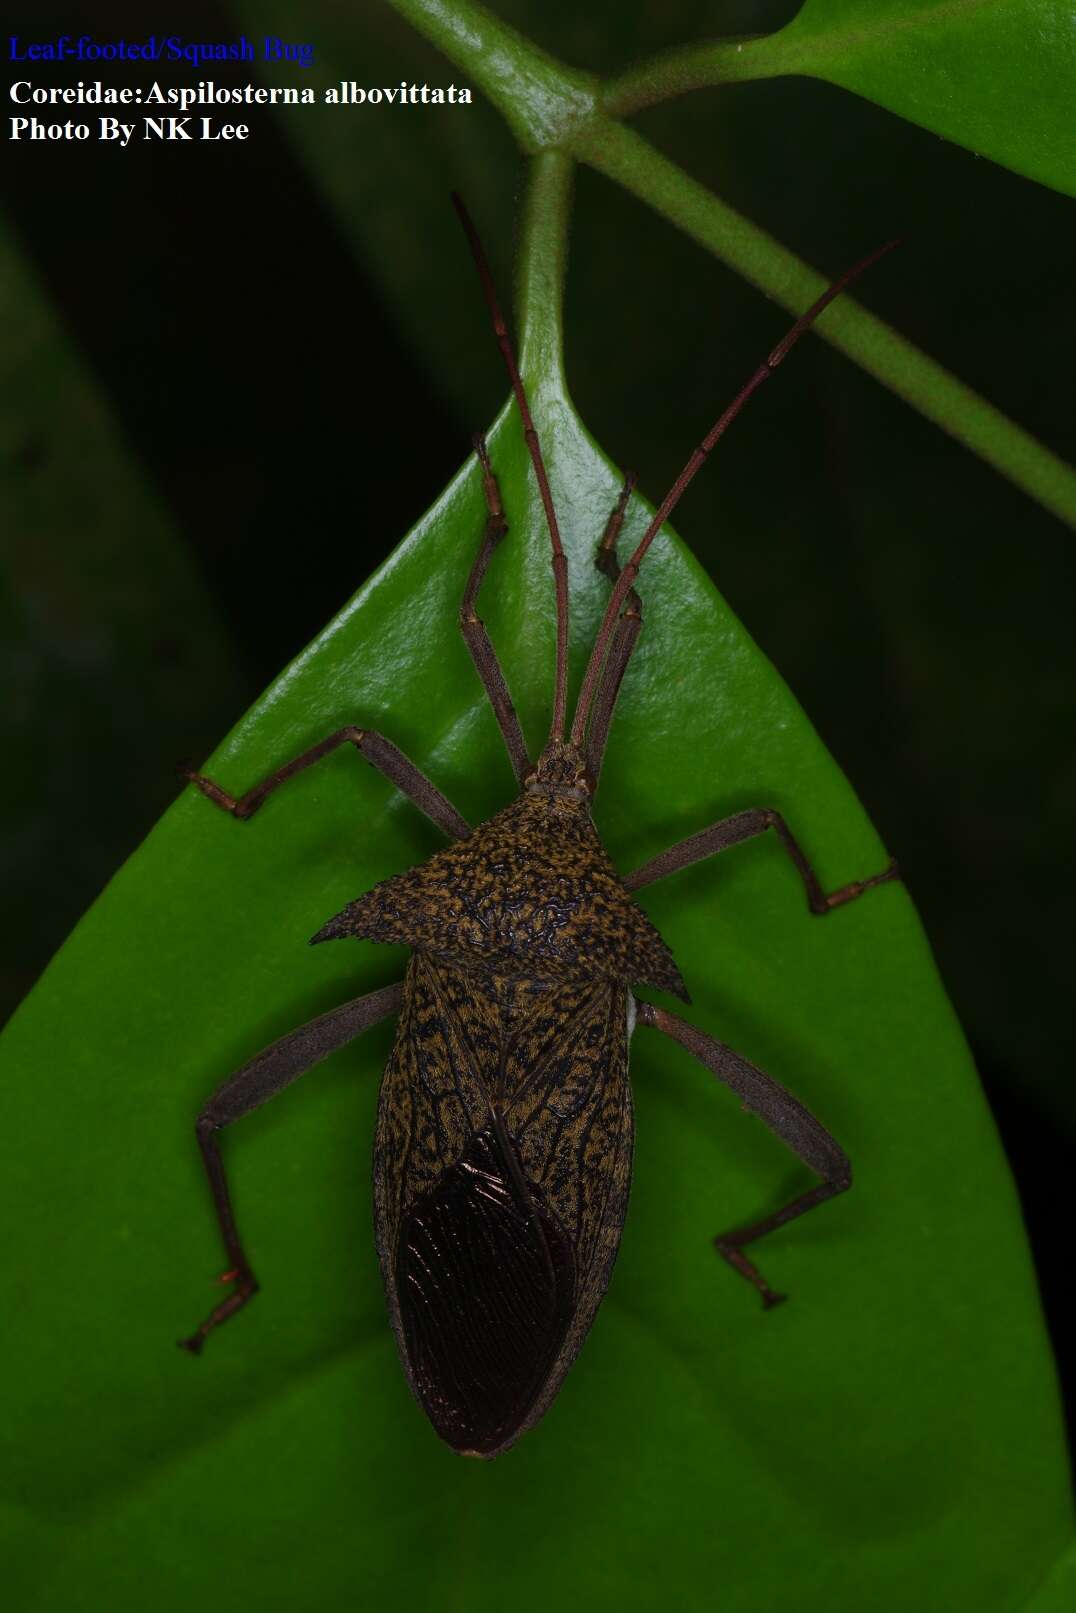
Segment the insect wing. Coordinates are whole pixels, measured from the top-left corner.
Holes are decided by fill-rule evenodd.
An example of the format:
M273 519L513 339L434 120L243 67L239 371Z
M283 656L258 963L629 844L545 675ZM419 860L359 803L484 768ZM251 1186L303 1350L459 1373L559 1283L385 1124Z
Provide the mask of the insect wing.
M627 994L606 982L540 982L468 973L418 953L409 967L407 998L381 1092L374 1175L378 1243L389 1306L408 1380L441 1437L457 1449L491 1457L511 1444L551 1403L586 1334L608 1282L626 1211L633 1135L631 1101L626 1079Z

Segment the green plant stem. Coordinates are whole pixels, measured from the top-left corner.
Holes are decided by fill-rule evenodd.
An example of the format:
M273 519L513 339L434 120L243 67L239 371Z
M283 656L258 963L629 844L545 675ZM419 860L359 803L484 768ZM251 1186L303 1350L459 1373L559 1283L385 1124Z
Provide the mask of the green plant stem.
M526 152L538 156L522 255L524 335L533 377L540 374L539 354L561 367L561 303L570 193L570 159L582 161L617 182L789 310L798 313L824 290L824 280L766 233L701 186L632 131L600 112L598 82L557 62L471 0L387 0L401 14L466 72L501 110ZM1076 530L1076 471L908 341L845 297L818 322L817 333L1066 523ZM702 83L751 76L778 70L770 39L702 47L658 60L606 88L606 104L622 113L634 105L650 104ZM542 320L556 335L544 350L536 346L538 289L548 300ZM708 62L712 79L698 77Z
M599 83L591 75L574 70L547 54L473 0L387 0L388 4L465 71L502 114L525 152L532 154L566 145L572 129L596 115Z
M639 109L664 102L698 89L777 76L794 71L806 71L797 52L796 65L789 65L790 52L782 47L782 35L776 35L723 40L709 44L672 50L636 66L619 76L606 81L601 92L601 107L608 117L621 118Z
M816 327L818 334L1069 525L1076 528L1076 471L945 369L851 299L844 296L827 310ZM757 226L706 190L632 131L604 121L572 144L575 155L629 190L791 312L799 313L824 291L827 281Z
M566 392L563 338L563 291L567 265L568 221L570 216L575 163L567 154L551 150L532 160L524 210L517 292L520 327L520 366L525 376L530 377L540 390L550 388L560 397Z

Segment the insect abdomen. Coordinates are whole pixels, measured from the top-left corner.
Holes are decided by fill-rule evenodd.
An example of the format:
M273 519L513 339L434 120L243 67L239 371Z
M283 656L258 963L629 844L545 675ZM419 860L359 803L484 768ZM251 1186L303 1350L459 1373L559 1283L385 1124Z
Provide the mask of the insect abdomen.
M555 1217L538 1200L523 1179L518 1152L502 1127L490 1127L473 1137L463 1156L445 1172L436 1187L405 1214L397 1254L397 1289L402 1330L414 1387L438 1434L459 1451L492 1455L518 1432L538 1398L564 1341L575 1307L575 1265L570 1241Z

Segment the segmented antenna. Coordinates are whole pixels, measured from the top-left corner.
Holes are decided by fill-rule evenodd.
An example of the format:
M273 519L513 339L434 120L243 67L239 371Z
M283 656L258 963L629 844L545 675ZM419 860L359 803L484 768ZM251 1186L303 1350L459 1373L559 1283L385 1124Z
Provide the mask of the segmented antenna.
M452 201L469 242L493 325L495 336L506 366L523 425L526 444L533 464L551 541L556 610L556 659L554 696L550 740L563 740L566 720L569 609L567 567L554 506L537 433L506 325L500 309L490 269L480 239L460 195L452 192Z
M653 540L717 442L757 389L766 381L799 339L831 302L868 268L900 243L893 239L879 247L841 275L796 322L782 340L752 375L691 456L654 515L636 549L621 571L610 598L592 650L573 719L570 741L577 746L582 745L598 678L621 607L638 573L640 565Z

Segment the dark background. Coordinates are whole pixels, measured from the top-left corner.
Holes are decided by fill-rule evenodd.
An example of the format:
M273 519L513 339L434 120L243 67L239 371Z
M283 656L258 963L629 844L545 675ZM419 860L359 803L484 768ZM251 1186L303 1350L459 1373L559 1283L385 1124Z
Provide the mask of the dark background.
M445 196L453 183L468 194L506 288L522 165L487 105L462 112L214 111L254 127L245 145L7 144L3 210L34 288L15 316L2 439L14 517L7 534L8 779L3 840L9 906L0 962L4 1009L14 1008L71 926L176 793L175 761L205 756L260 689L322 626L439 492L501 401L505 386ZM819 342L808 342L745 419L683 505L677 526L803 702L901 863L973 1048L1020 1187L1071 1407L1075 1355L1068 1306L1068 1194L1076 1116L1071 1080L1072 533ZM1071 404L1076 243L1071 202L826 85L790 80L692 96L635 120L657 146L819 268L833 272L896 232L905 246L864 285L861 299L1058 453L1076 460ZM578 182L567 305L569 379L581 414L606 450L658 498L701 432L787 323L773 306L602 179L584 172ZM607 73L665 44L780 25L796 6L506 4L495 8L564 59ZM364 83L457 77L380 6L355 21L326 6L352 76ZM141 38L158 24L139 6L108 0L92 9L43 3L13 33ZM166 24L192 38L231 38L239 26L221 6L183 3ZM49 68L35 81L124 80L125 68ZM216 67L168 79L247 82L254 70ZM120 462L78 447L117 427ZM55 497L78 463L77 496L66 516ZM314 6L290 36L321 43ZM92 107L37 115L95 119ZM305 82L279 69L266 82Z

